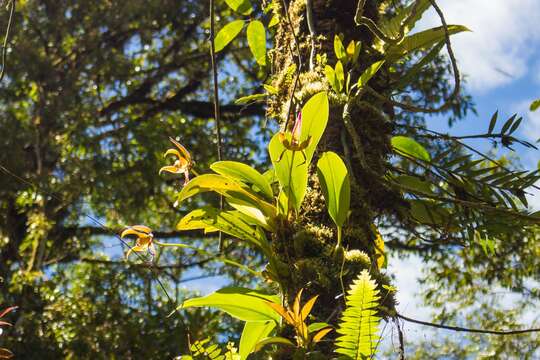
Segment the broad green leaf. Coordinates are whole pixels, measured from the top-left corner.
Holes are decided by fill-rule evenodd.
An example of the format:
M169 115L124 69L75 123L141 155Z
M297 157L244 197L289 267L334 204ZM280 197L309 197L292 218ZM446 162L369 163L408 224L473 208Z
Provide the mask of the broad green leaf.
M269 200L273 200L273 192L271 186L261 173L260 173L255 169L244 163L232 161L222 161L213 163L210 167L213 171L228 178L252 185L259 191L265 195Z
M269 146L269 154L282 190L280 200L282 206L281 213L288 213L290 207L298 211L305 195L307 189L308 169L308 162L304 160L303 155L299 152L294 152L287 150L279 140L279 134L275 134L270 141Z
M533 101L530 106L530 111L534 112L535 111L540 108L540 99L536 99L538 100Z
M317 170L320 183L326 202L327 209L330 216L338 227L341 228L347 219L350 203L350 186L348 170L343 161L338 155L333 152L325 152L320 158L317 164Z
M237 211L223 210L219 210L209 206L194 210L183 217L177 225L177 229L183 231L190 230L205 229L209 228L218 230L237 238L248 242L256 246L267 255L271 255L270 250L270 246L263 233L251 226L239 215Z
M334 40L334 49L337 59L341 61L346 61L347 59L347 53L345 48L341 39L338 35L335 35Z
M357 88L361 88L366 85L369 80L377 73L380 68L384 63L384 60L381 60L374 63L367 68L362 74L359 79L357 83Z
M320 92L310 98L302 108L302 117L303 121L300 142L304 141L311 137L311 144L307 147L305 151L307 158L307 163L310 163L317 146L326 128L329 115L329 104L328 97L326 92Z
M205 174L196 177L187 183L183 188L178 196L178 201L181 202L188 198L201 193L212 191L223 195L225 198L243 202L249 204L261 210L267 217L271 218L275 216L275 207L262 199L254 192L237 182L224 176L216 174Z
M332 88L336 93L339 93L340 91L335 71L331 66L327 65L325 67L325 74L328 82Z
M428 162L430 161L430 155L424 147L414 140L410 138L402 136L394 136L391 140L392 147L399 153L419 159Z
M268 295L262 292L240 287L226 287L206 296L187 300L177 308L177 310L192 307L210 307L219 309L240 320L251 322L266 322L271 321L276 323L280 321L280 316L267 305L268 301L279 303L279 297L275 295Z
M249 24L247 28L247 38L249 47L258 64L262 66L266 66L266 31L264 26L261 21L256 20L252 20Z
M282 205L291 204L294 209L298 211L304 198L307 187L308 168L316 148L324 132L328 121L329 111L329 104L326 92L321 92L311 97L302 108L302 126L300 138L300 142L311 139L310 145L303 151L304 155L300 152L294 152L287 150L279 140L278 134L274 135L269 144L269 153L278 179L282 189L282 194L287 197L287 204L282 203L283 195L279 198ZM283 210L287 212L289 209L287 205Z
M249 0L225 0L225 1L230 8L235 11L243 15L248 15L252 13L253 9L253 8Z
M391 46L386 50L386 57L388 62L392 63L416 50L427 49L440 42L445 40L445 32L443 27L436 27L407 36L402 42L397 45ZM470 30L464 26L458 25L448 25L448 34L451 35Z
M345 81L345 77L343 65L341 61L338 61L335 68L335 73L338 87L339 91L337 92L341 92L343 89Z
M273 330L276 326L276 322L272 321L266 322L246 322L240 339L239 348L240 359L242 360L247 359L248 355L254 352L257 344L263 339L269 336L269 335Z
M242 29L244 25L244 20L236 20L229 23L222 28L217 34L214 40L215 51L218 52L224 49L231 41L235 39Z

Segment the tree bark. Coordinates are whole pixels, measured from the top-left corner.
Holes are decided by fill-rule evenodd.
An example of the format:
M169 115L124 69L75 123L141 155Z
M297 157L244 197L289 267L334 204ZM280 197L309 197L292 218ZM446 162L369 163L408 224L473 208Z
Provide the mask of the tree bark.
M335 227L328 215L315 173L317 153L312 163L308 191L298 223L285 229L273 239L274 249L284 263L288 264L289 270L282 284L285 300L290 304L299 290L304 289L304 301L315 295L320 296L312 313L318 321L326 321L335 326L344 307L343 292L362 269L369 268L372 275L380 286L389 283L389 279L379 271L374 260L374 242L376 234L373 228L373 220L380 214L393 212L397 205L403 202L399 193L387 187L382 179L386 172L391 147L390 140L393 131L392 120L392 109L385 108L383 104L365 96L361 101L348 101L343 97L332 92L325 78L323 66L317 63L313 64L312 45L315 44L315 54L327 56L329 66L335 66L336 60L333 43L335 35L343 35L345 47L351 40L362 42L362 50L357 64L352 71L352 80L356 79L369 65L380 59L369 49L374 37L364 28L356 26L354 19L358 2L349 0L311 0L312 8L306 9L306 0L294 0L287 2L287 12L283 7L284 1L274 0L276 6L280 6L281 16L273 54L273 85L280 92L268 104L269 115L278 118L283 125L288 116L290 100L293 93L297 111L313 94L328 90L330 102L330 115L327 128L318 148L318 154L331 150L339 154L348 166L351 177L351 214L344 233L343 243L346 250L344 254L334 254L336 240ZM370 83L380 93L388 92L388 70L383 68ZM377 22L379 0L367 0L363 14ZM293 358L292 350L281 350L274 358L281 359ZM330 358L333 350L330 346L321 345L323 358ZM394 309L394 298L387 296L383 305L387 309ZM290 77L291 67L299 72L299 82L295 87L295 79ZM358 255L353 249L363 251L369 255L370 260ZM310 9L313 16L308 25L307 14Z

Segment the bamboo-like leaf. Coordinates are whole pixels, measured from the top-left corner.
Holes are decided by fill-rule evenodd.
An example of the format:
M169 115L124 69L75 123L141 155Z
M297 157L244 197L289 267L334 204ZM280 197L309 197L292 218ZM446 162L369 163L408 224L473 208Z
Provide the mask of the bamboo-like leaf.
M436 45L417 63L403 76L401 77L396 85L396 88L403 88L415 80L422 69L426 65L431 63L436 57L444 46L446 42L442 41Z
M215 51L218 52L224 49L231 41L235 39L242 29L244 25L244 20L236 20L229 23L222 28L217 34L214 40Z
M490 121L488 130L488 134L492 134L493 131L495 127L498 117L498 111L496 111L493 115Z
M271 344L275 344L284 345L288 346L295 347L294 343L287 339L282 337L270 337L262 340L258 343L256 347L256 351L260 350L261 349L265 346Z
M341 321L336 332L340 335L336 340L336 352L354 359L358 359L371 358L374 354L379 337L378 334L378 326L380 319L376 314L376 309L379 299L376 283L371 278L367 270L363 270L358 277L351 285L347 293L346 302L346 308L342 315Z
M252 20L249 24L247 28L247 38L249 47L257 63L262 66L266 66L266 31L264 25L258 20Z
M264 322L271 321L275 323L279 322L280 316L267 305L268 302L279 303L279 297L275 295L269 295L258 291L240 287L225 287L207 296L189 299L179 306L176 310L192 307L210 307L219 309L238 319L243 321Z
M315 334L312 341L315 343L316 343L322 340L327 334L333 330L332 328L326 328L321 330L316 334Z
M411 138L406 137L402 136L394 136L391 140L392 147L399 153L419 159L428 162L430 161L430 156L426 149L421 145L417 142Z
M403 57L417 50L428 49L432 47L433 45L445 40L445 31L443 27L437 27L422 31L406 37L401 43L389 47L386 52L386 57L389 63L393 63ZM448 25L448 34L451 35L470 30L464 26L458 25Z

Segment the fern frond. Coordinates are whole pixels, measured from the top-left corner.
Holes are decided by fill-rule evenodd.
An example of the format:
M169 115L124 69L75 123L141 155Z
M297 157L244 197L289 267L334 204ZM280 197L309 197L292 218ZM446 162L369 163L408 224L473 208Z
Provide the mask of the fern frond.
M381 318L376 316L379 297L376 283L371 278L367 270L363 270L358 277L351 285L346 298L346 308L342 315L341 321L337 333L341 335L336 340L336 353L346 355L342 358L359 360L360 359L371 358L374 354L379 339L378 332L378 326Z

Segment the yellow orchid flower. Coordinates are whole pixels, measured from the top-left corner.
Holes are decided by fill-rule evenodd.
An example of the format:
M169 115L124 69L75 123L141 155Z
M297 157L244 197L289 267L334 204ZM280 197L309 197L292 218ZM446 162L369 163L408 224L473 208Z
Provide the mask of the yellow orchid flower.
M311 135L305 140L301 142L300 140L302 124L302 114L303 113L299 112L291 132L290 133L290 140L288 139L287 132L281 131L278 136L279 140L286 149L294 152L296 151L300 151L304 158L304 162L308 160L304 151L311 143ZM283 151L276 162L280 162L285 152Z
M142 225L135 225L129 227L122 232L120 236L123 238L128 235L132 235L136 236L136 245L130 248L126 254L127 259L132 252L149 252L153 259L155 255L155 248L153 242L153 236L152 229L146 226Z
M162 167L159 171L159 174L166 172L174 174L184 174L185 180L186 185L189 180L189 172L193 165L192 159L190 154L185 147L175 140L169 136L169 140L176 146L176 150L175 148L168 149L163 156L166 157L169 155L174 155L176 158L175 162L171 165Z

